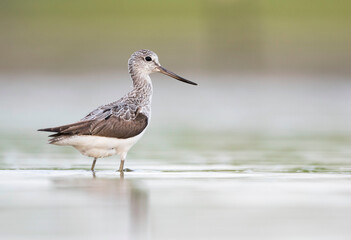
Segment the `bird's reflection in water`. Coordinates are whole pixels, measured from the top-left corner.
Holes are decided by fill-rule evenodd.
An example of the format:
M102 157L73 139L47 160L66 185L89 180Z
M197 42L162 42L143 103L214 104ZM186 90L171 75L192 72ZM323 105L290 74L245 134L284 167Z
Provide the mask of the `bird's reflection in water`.
M67 200L68 202L73 190L75 194L83 195L82 198L90 200L81 202L79 207L79 211L76 209L70 210L69 215L75 214L74 211L81 215L82 221L74 221L77 226L73 226L71 221L69 228L82 229L79 225L84 223L84 227L91 237L95 235L110 239L110 236L116 235L116 239L148 239L148 196L146 190L143 189L142 181L137 179L128 179L128 177L118 173L119 177L110 177L101 176L98 171L92 175L93 177L89 179L85 178L73 179L56 179L54 182L56 187L67 191Z

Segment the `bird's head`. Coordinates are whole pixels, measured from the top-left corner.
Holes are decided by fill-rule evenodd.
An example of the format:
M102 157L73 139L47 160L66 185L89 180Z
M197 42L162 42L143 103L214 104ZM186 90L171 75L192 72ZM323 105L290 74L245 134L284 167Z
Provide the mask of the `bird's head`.
M152 51L144 49L137 51L132 54L128 62L128 66L130 74L136 74L140 76L146 76L152 73L159 72L169 76L180 81L190 84L194 85L198 85L197 84L193 82L183 78L161 66L160 62L159 62L157 54Z

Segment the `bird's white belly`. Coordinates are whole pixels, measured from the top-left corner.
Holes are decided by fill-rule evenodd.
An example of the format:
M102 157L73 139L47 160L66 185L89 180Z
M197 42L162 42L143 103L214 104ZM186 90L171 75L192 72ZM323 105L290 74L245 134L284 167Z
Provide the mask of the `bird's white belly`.
M95 136L85 135L78 135L63 139L55 143L55 145L73 146L84 155L91 157L98 158L106 157L111 156L116 154L120 155L120 157L124 159L127 153L130 149L142 136L145 131L136 136L130 138L124 139L120 139L116 138Z

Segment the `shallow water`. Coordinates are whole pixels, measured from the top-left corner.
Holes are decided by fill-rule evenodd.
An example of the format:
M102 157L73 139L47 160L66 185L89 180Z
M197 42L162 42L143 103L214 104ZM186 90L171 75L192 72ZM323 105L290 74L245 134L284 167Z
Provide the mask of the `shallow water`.
M97 162L95 177L89 170L92 159L81 156L72 149L46 145L44 137L32 138L13 136L2 138L0 181L0 222L2 239L174 239L344 239L349 239L351 232L350 226L351 212L351 138L347 136L297 136L293 137L255 136L229 134L211 135L211 140L217 144L208 147L209 140L201 133L175 134L171 132L148 135L131 152L126 163L128 170L123 176L116 172L119 160L115 157L102 159ZM152 145L162 143L157 152L153 150Z
M243 79L239 76L227 78L205 79L194 76L191 80L201 80L197 89L175 83L159 81L155 85L152 123L144 136L129 153L125 166L129 170L122 176L116 172L119 162L117 156L98 160L95 176L89 171L92 160L81 155L72 148L47 145L47 134L36 132L38 128L68 123L78 119L100 104L113 101L127 90L119 86L129 86L122 82L115 82L117 76L103 75L76 77L19 75L15 76L0 76L4 87L0 88L0 233L0 239L133 239L280 239L351 239L351 118L350 97L351 83L347 81L321 81L317 79L295 79L283 82L279 80Z

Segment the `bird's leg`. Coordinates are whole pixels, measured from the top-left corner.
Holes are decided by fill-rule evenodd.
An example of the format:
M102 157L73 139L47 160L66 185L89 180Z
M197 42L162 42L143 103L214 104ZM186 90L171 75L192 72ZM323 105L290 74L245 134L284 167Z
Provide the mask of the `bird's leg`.
M94 170L97 158L94 158L91 168L91 171L95 172L94 171Z
M119 170L119 172L121 172L122 173L124 169L124 159L121 159Z
M121 162L120 160L120 166L118 171L121 173L123 173L124 167L124 162L126 158L127 154L127 152L122 152L124 153L119 154Z

